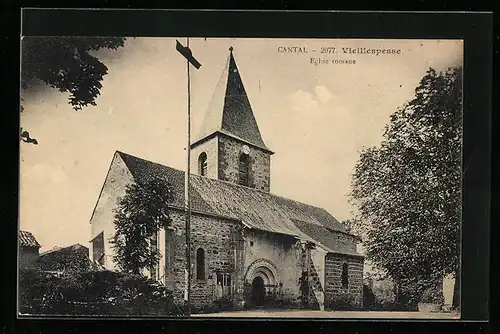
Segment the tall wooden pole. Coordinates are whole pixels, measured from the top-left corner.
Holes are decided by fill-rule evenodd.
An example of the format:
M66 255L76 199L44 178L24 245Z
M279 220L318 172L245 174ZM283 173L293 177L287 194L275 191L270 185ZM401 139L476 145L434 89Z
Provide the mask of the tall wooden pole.
M185 202L186 220L185 224L186 236L186 246L187 268L187 311L188 315L191 315L191 240L191 236L190 219L191 215L190 196L189 188L190 186L190 140L191 142L190 133L190 127L191 101L190 96L191 92L190 81L190 62L187 58L187 96L188 98L187 105L187 163L185 177ZM187 37L187 48L189 48L189 37Z
M187 145L186 149L187 163L185 175L185 217L186 221L185 224L186 246L187 286L187 312L189 316L191 313L191 234L190 221L191 215L190 190L190 135L191 133L190 128L191 104L190 69L190 63L198 70L201 66L201 65L193 56L189 46L189 37L187 37L187 46L185 47L178 41L176 41L176 48L187 60L187 135Z

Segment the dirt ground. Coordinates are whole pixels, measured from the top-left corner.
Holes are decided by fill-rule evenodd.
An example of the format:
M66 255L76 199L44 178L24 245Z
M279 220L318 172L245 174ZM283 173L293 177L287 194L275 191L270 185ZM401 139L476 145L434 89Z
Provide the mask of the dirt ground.
M244 311L228 312L204 314L193 314L192 317L207 317L240 318L320 318L343 319L349 319L353 318L360 319L417 319L438 319L446 320L459 319L460 315L457 313L432 313L410 312L376 312L366 311L362 312L350 311L330 311L308 310L252 310L250 311Z

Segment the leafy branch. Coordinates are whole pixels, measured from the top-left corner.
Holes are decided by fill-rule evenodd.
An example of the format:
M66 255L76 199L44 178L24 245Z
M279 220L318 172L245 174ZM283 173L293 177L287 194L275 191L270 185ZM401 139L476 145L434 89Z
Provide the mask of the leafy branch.
M103 48L115 50L124 46L125 38L119 37L30 37L22 37L21 60L21 86L23 90L29 88L36 78L61 92L69 92L69 103L75 111L89 105L96 105L96 99L100 93L103 78L108 72L108 68L97 58L90 53ZM27 143L37 144L36 139L31 138L27 131L21 131L20 140ZM20 112L24 111L21 98Z

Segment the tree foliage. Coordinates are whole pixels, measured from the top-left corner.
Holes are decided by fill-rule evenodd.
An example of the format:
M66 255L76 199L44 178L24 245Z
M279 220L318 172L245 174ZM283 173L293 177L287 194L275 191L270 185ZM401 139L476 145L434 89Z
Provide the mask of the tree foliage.
M107 67L97 58L90 53L102 48L115 49L123 46L125 39L120 37L33 37L22 38L22 54L21 83L23 89L27 88L35 78L62 92L70 92L69 102L75 110L79 110L83 107L89 105L95 105L95 99L100 93L102 79L108 72Z
M406 281L410 285L422 280L434 280L450 273L456 274L459 270L460 258L461 192L462 79L462 68L455 68L439 73L430 68L416 89L414 98L391 115L390 122L386 127L381 145L363 149L354 169L350 199L358 210L352 226L362 236L368 259L398 282Z
M107 66L91 53L102 48L115 49L124 46L125 38L119 37L46 37L26 36L22 38L21 51L21 88L26 89L37 79L60 91L69 93L69 104L77 111L88 105L96 105L96 98L100 93L103 78L108 72ZM29 132L21 130L21 140L24 142L37 144L36 140L30 137ZM22 104L20 111L24 110Z
M168 205L173 199L174 193L170 184L164 179L154 177L141 184L134 183L127 186L125 195L119 199L117 208L115 211L115 233L112 240L112 245L116 251L115 260L118 266L121 270L135 274L140 274L143 269L147 269L154 266L158 263L160 255L156 247L151 247L151 240L155 240L158 232L161 228L167 228L171 222Z

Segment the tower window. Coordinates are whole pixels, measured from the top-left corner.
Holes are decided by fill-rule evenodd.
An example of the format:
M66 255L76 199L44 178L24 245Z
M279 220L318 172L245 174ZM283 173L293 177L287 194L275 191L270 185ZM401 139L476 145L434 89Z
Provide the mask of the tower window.
M343 288L347 288L348 286L348 265L347 263L343 263L342 270L342 276L341 278L342 282L342 286Z
M239 184L241 185L248 186L249 182L249 158L248 154L242 154L240 155L239 162Z
M203 248L199 248L196 253L196 276L198 280L205 280L205 253Z
M199 155L198 162L199 175L204 176L206 176L207 172L207 154L204 152L203 152Z

